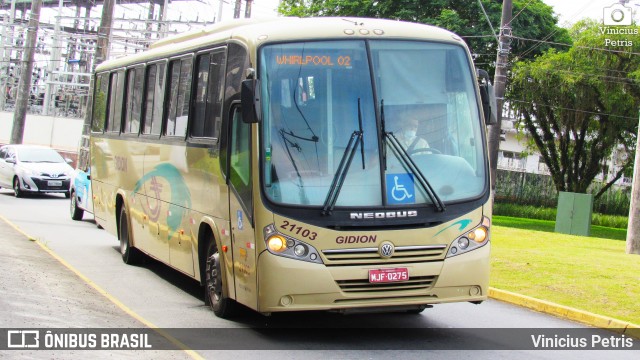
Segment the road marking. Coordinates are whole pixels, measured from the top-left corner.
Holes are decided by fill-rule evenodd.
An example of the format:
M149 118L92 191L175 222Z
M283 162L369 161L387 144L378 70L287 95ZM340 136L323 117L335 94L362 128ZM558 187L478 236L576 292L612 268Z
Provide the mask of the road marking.
M622 334L638 337L636 330L640 328L640 325L604 316L539 299L511 292L490 287L488 297L501 301L506 302L526 308L586 324L594 327L607 329Z
M182 342L139 315L129 308L116 298L100 287L87 277L81 273L65 260L50 249L36 238L28 234L2 215L0 215L0 219L1 219L15 230L24 236L29 240L34 242L39 245L42 249L68 269L75 274L87 284L96 290L100 294L105 297L115 305L129 315L149 328L153 330L189 355L192 359L204 360L204 358L194 351L190 349Z

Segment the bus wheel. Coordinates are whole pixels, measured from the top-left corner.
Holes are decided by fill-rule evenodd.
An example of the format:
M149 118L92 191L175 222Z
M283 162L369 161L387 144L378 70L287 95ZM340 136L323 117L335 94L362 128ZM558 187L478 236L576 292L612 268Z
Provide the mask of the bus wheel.
M72 191L71 194L70 208L71 218L74 220L82 220L84 212L84 210L78 207L77 203L77 199L76 195L74 191Z
M215 315L221 318L228 318L232 316L235 311L235 302L226 296L224 289L223 277L220 256L215 244L215 242L212 238L208 248L206 261L205 290L206 302L213 311Z
M141 259L141 255L139 251L131 246L130 239L130 231L128 222L128 216L124 205L122 208L120 212L119 223L120 250L124 263L132 265L138 263Z

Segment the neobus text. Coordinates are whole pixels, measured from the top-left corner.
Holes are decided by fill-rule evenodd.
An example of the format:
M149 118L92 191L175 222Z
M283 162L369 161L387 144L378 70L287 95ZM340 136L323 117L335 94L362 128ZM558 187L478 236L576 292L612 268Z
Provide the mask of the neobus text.
M350 219L354 220L358 220L375 219L403 218L408 217L417 217L418 215L417 210L410 210L406 211L400 211L378 212L355 212L350 214Z

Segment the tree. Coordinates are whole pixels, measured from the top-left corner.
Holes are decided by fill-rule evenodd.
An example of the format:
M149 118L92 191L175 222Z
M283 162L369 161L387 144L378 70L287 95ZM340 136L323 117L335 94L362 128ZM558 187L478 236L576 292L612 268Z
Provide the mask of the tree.
M283 15L304 17L317 16L347 16L385 18L423 23L442 27L462 36L476 57L475 62L477 66L486 70L493 76L497 47L497 41L491 29L492 26L498 33L500 23L502 0L480 0L491 22L491 27L477 1L441 0L426 1L422 0L283 0L278 11ZM553 14L553 10L541 0L513 0L514 19L511 24L515 41L512 44L512 54L519 59L532 59L553 47L560 49L566 48L552 43L569 44L571 40L567 30L557 26L557 17ZM546 38L549 42L545 43L533 42L528 39L541 39Z
M513 69L507 100L518 114L519 125L527 132L530 140L529 145L539 151L550 172L557 190L584 193L597 175L602 172L615 147L622 146L629 155L634 152L637 129L637 111L640 101L640 41L632 39L640 30L639 26L625 27L624 32L631 31L631 35L619 34L621 27L605 27L592 20L583 20L570 29L575 42L568 52L560 53L552 49L535 60L518 63ZM633 165L633 156L629 156L615 176L595 197L600 196Z

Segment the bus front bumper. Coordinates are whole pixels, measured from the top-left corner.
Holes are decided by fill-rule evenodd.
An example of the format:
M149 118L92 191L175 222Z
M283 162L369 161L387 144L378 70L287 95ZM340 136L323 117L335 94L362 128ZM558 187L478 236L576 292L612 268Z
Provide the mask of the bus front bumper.
M418 307L433 304L453 302L479 302L487 299L489 280L489 265L490 243L473 251L439 261L419 263L357 266L336 266L332 267L275 256L265 251L259 256L258 267L258 311L264 313L287 311L328 310L344 311L371 308L387 308L391 311L399 307ZM406 282L379 284L368 284L369 269L408 268L410 281Z

